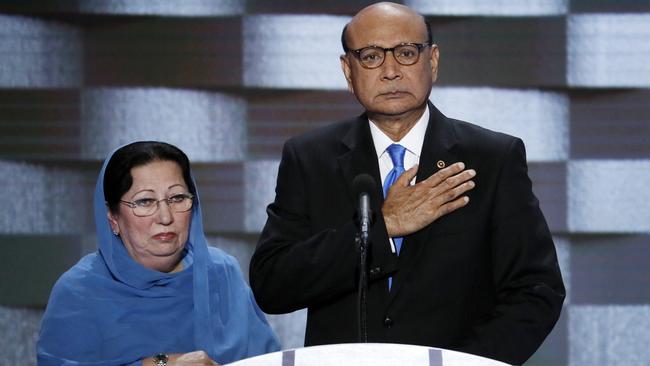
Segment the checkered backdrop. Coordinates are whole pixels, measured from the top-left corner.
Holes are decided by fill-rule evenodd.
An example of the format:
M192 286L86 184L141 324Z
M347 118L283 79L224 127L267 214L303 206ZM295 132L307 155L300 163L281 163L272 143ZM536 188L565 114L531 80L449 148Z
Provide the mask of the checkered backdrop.
M309 1L221 0L5 0L0 2L0 186L4 192L0 213L0 365L35 365L34 346L44 306L55 278L95 247L91 194L103 157L117 145L139 139L163 139L186 150L193 163L204 207L204 222L212 244L237 256L244 272L265 218L265 207L272 199L282 143L290 136L361 113L360 107L348 92L338 64L340 31L351 15L372 1L350 0ZM430 98L447 115L522 137L527 146L530 174L555 239L569 295L560 322L528 365L650 365L650 118L650 2L641 0L413 0L404 2L425 15L433 25L434 38L441 51L440 78ZM287 349L302 346L305 312L269 317Z

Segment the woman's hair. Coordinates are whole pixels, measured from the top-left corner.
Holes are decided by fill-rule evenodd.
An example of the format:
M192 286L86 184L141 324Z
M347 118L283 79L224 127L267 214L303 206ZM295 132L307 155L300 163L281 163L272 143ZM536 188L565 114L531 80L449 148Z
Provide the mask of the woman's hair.
M181 169L184 180L191 193L196 195L196 191L191 177L189 160L185 153L178 148L168 143L153 141L142 141L132 143L122 147L115 152L108 163L105 170L103 185L104 189L104 197L110 211L116 214L121 197L131 188L133 181L131 173L132 168L148 164L153 161L169 161L177 163Z

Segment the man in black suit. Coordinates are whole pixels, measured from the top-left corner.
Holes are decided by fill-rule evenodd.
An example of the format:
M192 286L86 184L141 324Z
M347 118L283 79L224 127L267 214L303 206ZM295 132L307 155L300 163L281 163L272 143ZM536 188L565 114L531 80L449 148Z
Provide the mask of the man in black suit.
M437 76L439 53L424 18L407 7L391 3L378 3L361 10L344 29L342 39L345 52L340 59L349 88L366 110L362 116L290 139L284 146L274 201L267 209L268 219L251 262L250 281L260 308L269 313L284 313L308 307L305 345L358 342L357 313L358 248L354 240L357 229L353 218L357 201L350 189L353 178L367 172L385 187L385 194L378 186L373 207L377 219L369 235L368 341L426 345L463 351L520 365L534 353L558 320L564 297L564 288L552 239L528 177L524 145L520 139L447 118L427 100Z

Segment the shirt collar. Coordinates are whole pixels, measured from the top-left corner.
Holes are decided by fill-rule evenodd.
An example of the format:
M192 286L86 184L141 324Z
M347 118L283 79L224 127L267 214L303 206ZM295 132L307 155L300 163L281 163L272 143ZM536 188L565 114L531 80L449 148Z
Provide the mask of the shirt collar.
M394 142L382 131L377 127L373 121L369 119L370 130L378 159L384 153L389 145L396 143L401 145L419 158L420 157L426 131L429 121L430 112L427 104L424 112L413 127L411 129L400 141Z

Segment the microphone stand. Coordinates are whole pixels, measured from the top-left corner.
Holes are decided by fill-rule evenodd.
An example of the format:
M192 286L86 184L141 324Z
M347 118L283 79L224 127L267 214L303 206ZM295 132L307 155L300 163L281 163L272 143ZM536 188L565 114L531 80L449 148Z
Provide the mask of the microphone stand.
M368 342L367 318L368 274L368 269L369 233L373 220L373 215L371 207L371 194L376 191L376 184L374 178L368 174L360 174L353 179L352 186L352 190L358 201L356 221L358 225L359 229L355 236L355 244L359 249L359 274L358 297L358 322L359 342L364 343Z
M362 222L362 223L359 231L355 237L355 243L359 249L360 253L359 259L360 263L358 299L359 305L358 320L359 318L359 341L363 343L368 343L367 324L367 301L368 283L367 260L369 232L369 221Z

